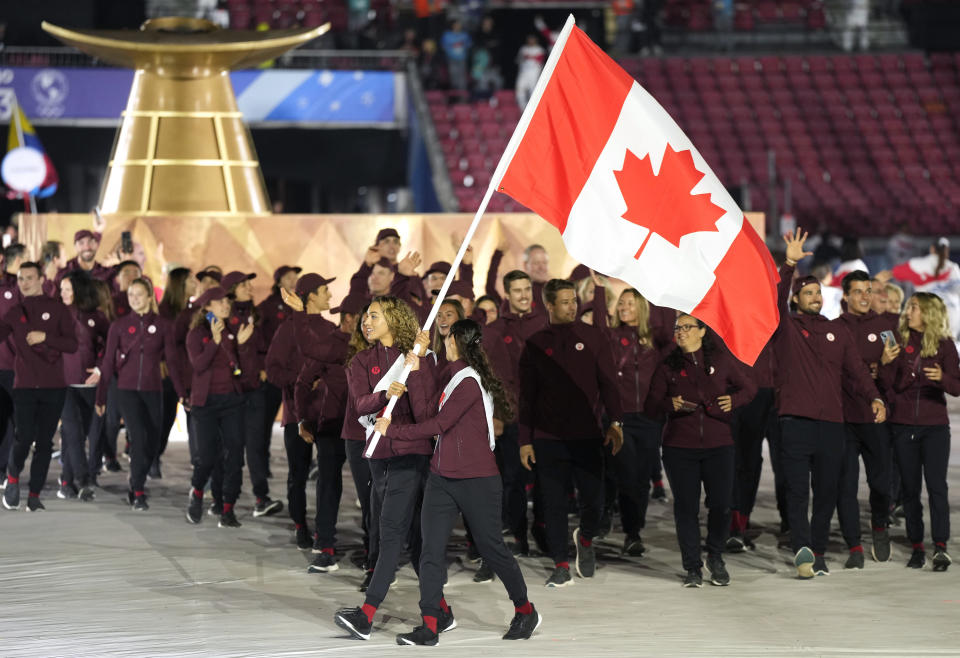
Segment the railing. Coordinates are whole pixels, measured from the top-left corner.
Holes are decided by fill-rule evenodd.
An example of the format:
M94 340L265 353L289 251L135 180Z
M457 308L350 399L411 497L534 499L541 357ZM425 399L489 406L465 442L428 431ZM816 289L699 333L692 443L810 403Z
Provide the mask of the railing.
M285 54L274 60L274 67L287 69L380 70L405 71L412 54L402 50L316 50L298 49ZM23 47L9 46L0 48L0 66L37 67L88 67L109 66L111 65L69 47Z

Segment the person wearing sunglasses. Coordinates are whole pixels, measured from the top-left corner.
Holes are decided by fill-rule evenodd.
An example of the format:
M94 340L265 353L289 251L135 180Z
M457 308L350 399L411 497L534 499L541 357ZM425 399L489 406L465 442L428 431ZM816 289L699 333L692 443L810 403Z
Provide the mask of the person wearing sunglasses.
M662 459L674 498L674 517L685 575L683 587L703 587L699 513L702 483L708 511L706 548L708 555L706 564L712 585L726 586L731 581L722 556L729 533L730 509L734 477L734 446L732 428L733 410L751 401L757 392L756 384L727 352L718 348L702 321L684 313L677 318L675 326L675 347L667 356L653 375L647 400L647 412L652 417L662 414L666 417L662 438Z

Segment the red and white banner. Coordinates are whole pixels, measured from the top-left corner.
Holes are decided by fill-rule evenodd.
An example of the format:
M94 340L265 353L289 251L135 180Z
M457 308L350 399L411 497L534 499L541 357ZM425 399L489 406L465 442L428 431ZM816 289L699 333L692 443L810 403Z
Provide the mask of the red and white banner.
M571 16L558 39L536 89L492 181L494 185L557 227L571 256L599 272L626 281L654 303L690 313L714 329L738 358L751 365L777 326L776 289L777 275L769 251L695 147L663 108L619 66L574 25Z

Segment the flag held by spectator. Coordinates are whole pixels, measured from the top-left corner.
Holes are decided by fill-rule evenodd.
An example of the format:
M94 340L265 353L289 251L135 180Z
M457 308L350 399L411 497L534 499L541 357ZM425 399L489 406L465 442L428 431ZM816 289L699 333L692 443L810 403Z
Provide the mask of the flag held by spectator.
M574 24L571 16L560 35L529 104L493 177L494 185L557 227L571 256L595 270L628 282L654 303L690 313L715 330L739 359L751 365L777 326L776 289L777 276L770 254L733 199L684 133L658 103Z
M49 157L46 153L34 128L27 118L19 104L14 100L9 129L7 147L8 154L16 149L26 148L35 151L42 159L45 170L42 180L34 189L21 191L28 196L36 198L47 198L56 192L59 180L58 175ZM20 196L15 191L14 196Z

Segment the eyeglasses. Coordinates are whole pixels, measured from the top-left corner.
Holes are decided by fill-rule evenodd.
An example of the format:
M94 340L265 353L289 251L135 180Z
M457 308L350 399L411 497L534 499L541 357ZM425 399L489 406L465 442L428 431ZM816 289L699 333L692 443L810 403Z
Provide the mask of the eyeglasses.
M683 325L675 325L674 329L675 333L687 333L694 329L701 328L696 324L687 324Z

